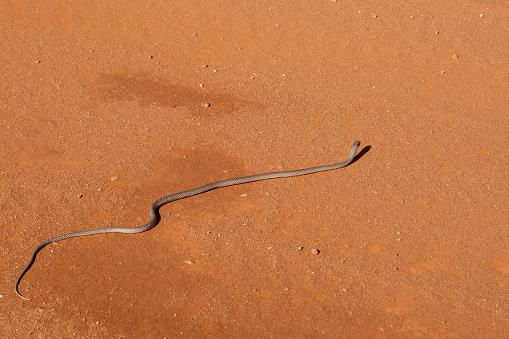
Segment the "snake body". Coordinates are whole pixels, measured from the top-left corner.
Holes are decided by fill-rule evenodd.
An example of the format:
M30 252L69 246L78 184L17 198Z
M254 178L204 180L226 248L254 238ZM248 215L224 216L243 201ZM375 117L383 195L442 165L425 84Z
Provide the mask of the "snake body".
M195 188L172 194L161 198L157 200L151 205L150 210L151 220L144 225L136 227L115 227L99 228L90 230L74 232L52 238L44 241L35 248L28 263L19 275L15 285L15 290L18 296L24 299L29 300L20 294L18 287L24 275L26 274L33 264L39 251L43 249L48 244L59 241L76 237L105 233L126 233L131 234L144 232L149 230L156 226L160 220L159 208L164 205L171 202L200 194L219 188L247 183L264 180L298 176L324 171L332 170L347 166L352 162L360 145L360 141L356 141L353 145L349 156L346 161L336 164L320 166L304 169L288 171L272 172L223 180L211 183Z

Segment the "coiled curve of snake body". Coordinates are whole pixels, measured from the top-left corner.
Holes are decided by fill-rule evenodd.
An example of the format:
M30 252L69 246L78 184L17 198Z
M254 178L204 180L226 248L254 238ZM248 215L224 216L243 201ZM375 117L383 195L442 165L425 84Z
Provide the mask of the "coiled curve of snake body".
M20 294L18 287L23 277L31 267L35 261L38 252L48 244L62 240L83 236L105 233L126 233L131 234L144 232L149 230L156 226L160 220L159 208L167 203L193 196L200 194L219 188L270 179L299 176L324 171L332 170L347 166L352 162L360 145L360 141L356 141L353 145L349 156L346 161L340 163L297 170L266 173L223 180L211 183L195 188L169 195L156 200L150 207L151 220L144 225L137 227L109 227L75 232L55 237L42 242L34 250L28 263L22 271L17 280L15 286L15 290L18 296L24 299L29 300Z

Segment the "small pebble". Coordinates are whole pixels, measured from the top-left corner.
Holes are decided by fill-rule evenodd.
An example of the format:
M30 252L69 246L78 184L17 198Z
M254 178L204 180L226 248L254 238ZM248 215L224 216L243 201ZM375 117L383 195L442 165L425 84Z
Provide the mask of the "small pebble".
M460 57L456 54L453 54L452 57L453 59L457 59Z
M202 103L201 106L204 107L210 107L210 103Z
M321 252L317 249L312 249L311 252L312 254L316 255L320 253Z
M194 264L194 262L190 260L186 261L183 262L190 265Z
M484 14L480 14L480 17L484 17Z
M300 246L296 249L299 251L303 250L304 247L302 246Z
M115 177L111 177L111 181L115 181L119 179L119 177L117 176L113 176Z
M78 198L82 198L83 196L83 194L78 194Z

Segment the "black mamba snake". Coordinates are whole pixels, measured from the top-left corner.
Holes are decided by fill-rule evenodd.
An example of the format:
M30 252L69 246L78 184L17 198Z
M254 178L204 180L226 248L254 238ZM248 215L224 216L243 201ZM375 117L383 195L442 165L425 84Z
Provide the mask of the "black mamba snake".
M158 211L160 207L168 203L207 192L219 188L258 181L270 179L299 176L324 171L332 170L347 166L352 162L360 145L360 141L356 141L353 145L349 156L346 161L340 163L297 170L266 173L223 180L211 183L195 188L169 195L156 200L150 207L151 220L147 224L137 227L109 227L75 232L55 237L42 242L35 248L29 261L17 279L15 286L15 290L18 296L24 299L31 300L21 295L18 290L19 283L33 264L39 251L47 245L51 243L66 239L83 236L104 233L126 233L131 234L144 232L149 230L156 226L160 220L160 216Z

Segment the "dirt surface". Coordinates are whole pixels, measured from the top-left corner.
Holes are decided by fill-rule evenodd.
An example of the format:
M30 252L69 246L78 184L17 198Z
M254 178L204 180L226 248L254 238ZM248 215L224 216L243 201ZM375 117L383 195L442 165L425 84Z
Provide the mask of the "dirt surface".
M0 208L0 243L3 272L0 278L0 338L107 338L240 337L501 338L509 334L509 206L508 113L509 7L506 1L198 1L101 1L69 2L53 1L0 1L0 135L1 139ZM133 227L148 222L150 203L162 196L230 177L329 164L345 160L355 139L361 141L361 154L350 167L302 177L267 181L221 189L167 205L161 209L162 221L152 231L137 235L109 234L67 240L44 247L19 289L32 300L24 301L14 293L14 283L37 244L48 238L75 231L108 226Z

